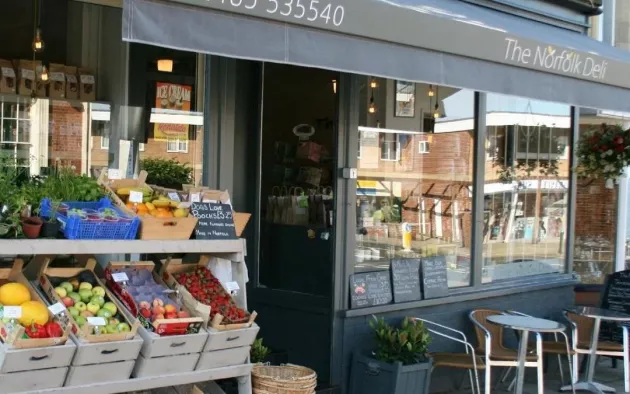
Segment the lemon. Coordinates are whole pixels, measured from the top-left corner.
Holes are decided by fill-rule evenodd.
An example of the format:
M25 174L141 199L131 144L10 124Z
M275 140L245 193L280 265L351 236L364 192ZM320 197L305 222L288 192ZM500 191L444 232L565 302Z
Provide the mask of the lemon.
M174 217L180 218L187 217L187 213L185 209L179 208L174 211Z

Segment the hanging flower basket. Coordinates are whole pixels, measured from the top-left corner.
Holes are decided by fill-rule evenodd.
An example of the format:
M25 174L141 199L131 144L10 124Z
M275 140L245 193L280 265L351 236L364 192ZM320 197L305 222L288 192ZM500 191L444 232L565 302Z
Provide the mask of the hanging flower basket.
M602 124L601 126L595 127L581 135L577 148L578 170L578 174L585 177L606 179L606 188L612 188L619 178L624 172L625 167L630 163L630 132L627 130L623 130L621 126Z

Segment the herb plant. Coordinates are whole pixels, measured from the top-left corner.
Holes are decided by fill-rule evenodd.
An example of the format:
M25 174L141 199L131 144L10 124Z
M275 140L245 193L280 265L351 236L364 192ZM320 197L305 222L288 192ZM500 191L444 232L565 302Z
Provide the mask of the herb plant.
M431 342L431 338L428 332L422 323L406 316L401 323L401 328L395 328L388 324L384 319L374 316L370 322L370 326L374 331L377 348L374 354L377 360L389 363L393 363L400 362L404 365L414 364L426 361L427 357L428 346Z
M140 168L148 172L147 183L168 188L172 188L181 189L182 184L190 184L193 180L193 169L186 164L183 164L173 159L147 158L140 161Z
M255 340L251 348L250 353L251 362L256 363L262 363L266 361L270 353L270 349L262 344L264 339L260 338Z

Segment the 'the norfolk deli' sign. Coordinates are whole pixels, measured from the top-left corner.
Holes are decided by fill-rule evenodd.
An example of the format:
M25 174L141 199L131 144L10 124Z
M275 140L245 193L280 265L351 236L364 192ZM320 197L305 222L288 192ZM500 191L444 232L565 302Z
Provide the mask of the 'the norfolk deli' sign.
M505 39L506 45L505 56L504 60L526 66L533 66L564 73L584 78L591 78L595 80L605 80L608 62L591 56L586 56L567 49L557 49L549 45L537 45L533 48L524 45L520 45L517 39L506 37Z

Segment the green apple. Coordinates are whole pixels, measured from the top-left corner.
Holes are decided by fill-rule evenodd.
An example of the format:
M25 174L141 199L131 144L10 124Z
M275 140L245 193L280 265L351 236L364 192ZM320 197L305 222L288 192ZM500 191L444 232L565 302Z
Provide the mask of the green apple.
M62 298L66 297L68 292L67 291L65 288L61 287L57 287L54 289L57 295L61 298Z
M109 325L117 325L121 322L116 318L109 318L109 322L108 320Z
M76 307L72 306L67 308L68 312L70 313L73 318L75 318L80 315L80 312Z
M82 312L87 310L87 306L85 302L79 301L80 302L76 302L74 306L79 312Z
M87 305L87 310L92 313L95 314L101 309L99 305L95 303L91 302L90 301Z
M101 307L104 305L105 301L104 297L103 296L95 295L90 299L90 303L94 303L98 305Z
M87 289L82 289L78 291L82 302L88 303L92 297L92 293L91 290Z
M86 282L81 282L79 285L79 290L89 290L91 291L93 286L90 283Z
M104 297L105 295L105 290L104 288L100 286L97 286L92 288L92 292L95 296L99 296Z
M83 327L87 322L87 319L85 317L81 316L77 316L75 319L75 321L79 327Z
M66 281L64 282L63 282L58 286L65 289L67 293L69 293L73 292L73 287L71 283Z
M96 316L105 318L106 320L112 317L111 311L107 310L109 309L102 308L97 311Z
M105 327L107 333L118 333L119 331L118 327L116 325L110 324Z
M87 318L88 317L93 317L94 315L93 313L87 310L80 312L80 316Z
M117 311L117 308L113 302L106 302L103 306L103 308L107 309L113 314L111 315L116 315Z
M78 302L82 301L80 296L78 293L71 291L72 292L68 292L67 296L71 298L74 302L75 304Z
M119 323L117 326L118 331L121 332L130 332L131 330L129 324L122 322L124 323Z

